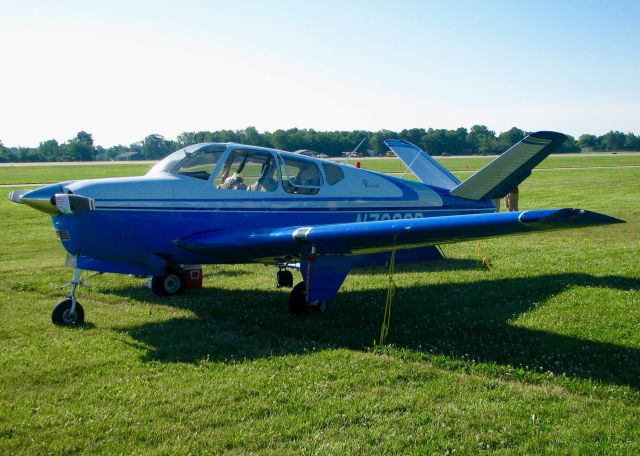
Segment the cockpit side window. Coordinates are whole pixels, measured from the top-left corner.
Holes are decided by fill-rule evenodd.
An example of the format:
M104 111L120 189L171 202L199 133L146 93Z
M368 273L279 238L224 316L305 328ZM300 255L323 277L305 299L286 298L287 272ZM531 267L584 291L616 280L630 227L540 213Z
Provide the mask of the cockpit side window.
M176 163L172 168L170 172L204 180L208 180L211 174L215 168L218 161L225 149L218 146L205 146L193 152L186 150L184 158Z
M244 190L249 191L272 192L276 191L278 184L278 175L276 162L274 156L269 153L249 150L237 150L232 152L215 180L215 185L217 189L224 190Z
M344 172L339 166L332 164L326 163L322 164L325 176L328 184L332 186L344 179Z
M284 156L280 156L281 160L281 171L284 190L290 193L312 195L317 194L322 184L322 179L318 167L314 162L294 157Z

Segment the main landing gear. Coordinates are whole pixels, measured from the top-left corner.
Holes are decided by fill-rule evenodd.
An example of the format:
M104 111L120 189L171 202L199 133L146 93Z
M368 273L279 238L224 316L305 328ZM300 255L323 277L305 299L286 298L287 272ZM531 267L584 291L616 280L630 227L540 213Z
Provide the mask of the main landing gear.
M175 269L168 269L166 275L160 276L154 276L151 280L151 288L154 293L159 296L171 296L183 293L186 288L186 281L185 276Z
M62 287L63 289L68 286L70 286L70 291L65 293L68 299L66 299L59 303L54 309L51 315L52 321L54 324L64 326L74 326L81 325L84 321L84 309L76 299L75 295L78 287L84 284L80 277L82 273L80 269L75 268L71 282Z
M288 300L289 308L289 312L294 315L306 315L313 311L318 312L324 312L328 310L329 306L329 302L325 300L318 300L309 302L307 298L307 282L303 281L293 286L293 274L288 268L290 267L299 268L299 264L282 263L278 264L279 270L276 277L276 285L278 288L285 287L289 288L293 287ZM307 275L309 280L309 273Z
M329 306L329 302L325 300L320 300L308 302L307 297L307 289L306 282L302 281L297 284L292 290L289 296L289 301L288 299L290 313L294 315L305 315L313 311L318 312L324 312L328 310Z

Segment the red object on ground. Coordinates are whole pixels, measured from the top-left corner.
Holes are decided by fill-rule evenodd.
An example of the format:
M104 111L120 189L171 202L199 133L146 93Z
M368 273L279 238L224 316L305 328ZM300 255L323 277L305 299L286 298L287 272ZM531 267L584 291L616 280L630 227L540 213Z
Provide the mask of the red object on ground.
M356 162L356 168L361 168L361 164L358 160L358 162Z
M189 265L187 266L183 266L183 270L182 275L185 281L186 285L186 289L202 288L203 284L203 273L201 265Z

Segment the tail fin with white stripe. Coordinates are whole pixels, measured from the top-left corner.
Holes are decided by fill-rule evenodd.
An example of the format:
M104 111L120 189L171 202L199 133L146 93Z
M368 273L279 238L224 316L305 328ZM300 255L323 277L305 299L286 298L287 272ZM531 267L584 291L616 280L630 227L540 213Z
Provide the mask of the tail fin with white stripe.
M503 198L513 188L521 183L531 174L531 170L562 144L567 138L564 134L548 131L540 131L529 135L460 184L450 190L450 194L457 197L473 200L479 200L487 198Z

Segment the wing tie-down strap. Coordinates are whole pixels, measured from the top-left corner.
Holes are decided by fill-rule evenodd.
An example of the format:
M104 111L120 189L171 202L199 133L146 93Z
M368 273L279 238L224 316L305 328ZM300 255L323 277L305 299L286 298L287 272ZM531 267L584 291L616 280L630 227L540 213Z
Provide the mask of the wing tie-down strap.
M389 268L388 279L388 288L383 321L381 329L379 345L383 345L385 340L388 336L390 324L392 302L397 288L393 277L396 254L396 248L393 248L392 250Z

